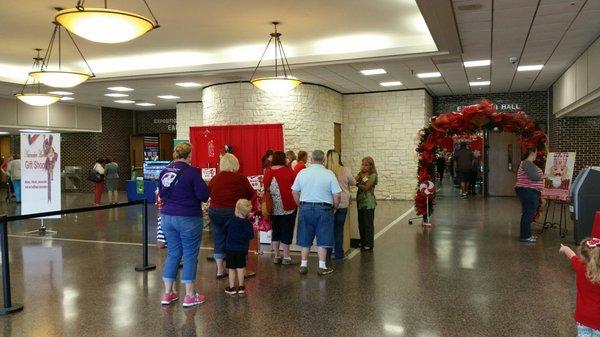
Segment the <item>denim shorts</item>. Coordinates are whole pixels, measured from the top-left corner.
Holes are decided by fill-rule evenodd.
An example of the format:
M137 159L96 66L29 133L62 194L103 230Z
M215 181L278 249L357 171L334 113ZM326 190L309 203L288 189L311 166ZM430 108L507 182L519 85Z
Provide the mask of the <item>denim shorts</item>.
M333 227L334 223L334 215L332 207L330 206L319 204L301 204L299 208L299 214L297 236L297 245L303 247L311 247L315 236L317 238L316 242L318 247L333 247L334 243Z

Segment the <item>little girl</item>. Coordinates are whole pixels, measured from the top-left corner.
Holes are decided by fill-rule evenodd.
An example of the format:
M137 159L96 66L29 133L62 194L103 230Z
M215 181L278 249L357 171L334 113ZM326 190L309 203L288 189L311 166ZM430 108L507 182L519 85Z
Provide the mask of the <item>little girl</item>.
M564 254L571 260L571 265L576 273L577 295L575 314L575 319L578 324L578 337L600 337L600 238L587 238L581 242L578 255L570 248L561 244L560 252Z

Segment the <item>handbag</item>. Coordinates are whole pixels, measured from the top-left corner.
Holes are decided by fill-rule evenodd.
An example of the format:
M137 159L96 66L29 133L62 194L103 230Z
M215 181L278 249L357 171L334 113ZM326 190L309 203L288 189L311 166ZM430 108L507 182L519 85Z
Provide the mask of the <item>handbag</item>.
M89 171L88 176L88 180L93 182L98 183L102 181L102 175L95 170L93 169Z
M269 190L265 189L261 205L261 209L263 216L268 216L272 214L273 212L273 200Z

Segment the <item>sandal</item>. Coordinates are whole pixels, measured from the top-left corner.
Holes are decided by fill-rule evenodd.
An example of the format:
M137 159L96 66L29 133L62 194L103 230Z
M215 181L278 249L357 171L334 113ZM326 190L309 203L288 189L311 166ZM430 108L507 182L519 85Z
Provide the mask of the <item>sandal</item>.
M219 275L219 274L216 275L216 279L221 279L226 278L228 277L228 273L226 272L223 273Z

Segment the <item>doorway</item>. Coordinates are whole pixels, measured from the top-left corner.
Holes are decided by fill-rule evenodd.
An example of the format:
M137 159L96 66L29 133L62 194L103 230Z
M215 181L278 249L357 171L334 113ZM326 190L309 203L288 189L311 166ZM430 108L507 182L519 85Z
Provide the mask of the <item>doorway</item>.
M514 133L496 132L489 132L486 141L487 172L485 181L487 182L486 196L515 196L514 187L516 183L517 172L519 167L521 153L520 148L520 144L517 137Z

